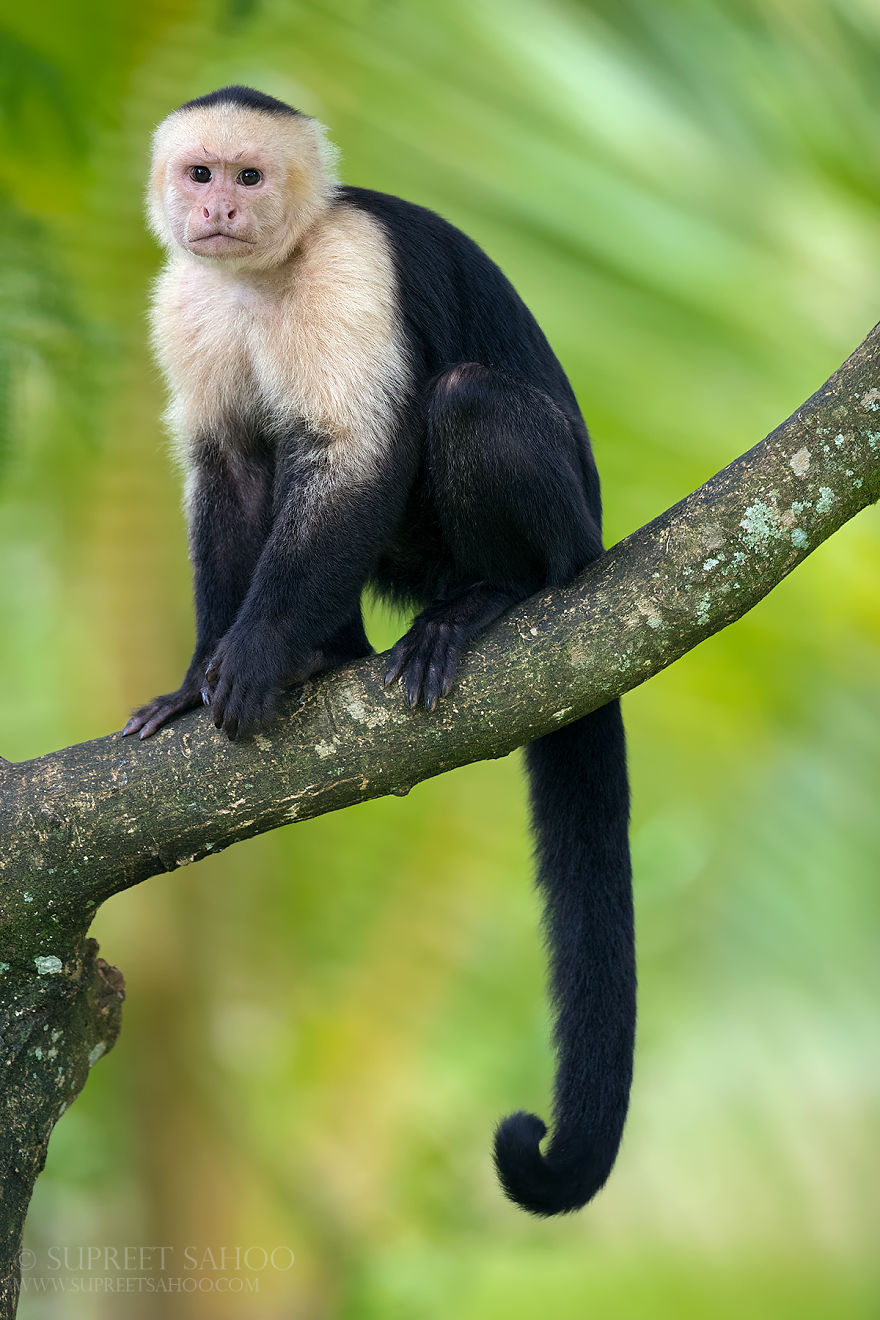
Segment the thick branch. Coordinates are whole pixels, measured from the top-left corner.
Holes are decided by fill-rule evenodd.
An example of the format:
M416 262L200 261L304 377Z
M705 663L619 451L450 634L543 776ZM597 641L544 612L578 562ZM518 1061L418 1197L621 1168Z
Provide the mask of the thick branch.
M7 921L14 916L17 955L52 954L45 913L53 910L56 925L80 927L83 915L112 893L274 827L392 792L465 763L500 755L634 687L749 610L827 537L880 494L880 326L819 391L774 432L680 503L614 547L570 586L529 600L492 629L470 655L453 695L437 713L410 712L399 690L383 691L381 662L373 659L326 677L291 695L277 727L249 743L230 744L201 711L184 718L143 744L111 735L0 771L0 868L15 876L17 894L8 895ZM23 886L33 895L29 905L19 899Z

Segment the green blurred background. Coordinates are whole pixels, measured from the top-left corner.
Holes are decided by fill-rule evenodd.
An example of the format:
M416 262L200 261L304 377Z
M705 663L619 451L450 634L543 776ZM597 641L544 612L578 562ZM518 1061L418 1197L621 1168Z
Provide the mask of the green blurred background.
M225 1317L359 1320L522 1317L877 1317L880 1160L878 990L880 527L872 510L839 533L748 617L627 698L642 1001L633 1109L615 1176L590 1210L564 1222L535 1223L502 1200L489 1166L491 1124L514 1107L546 1112L552 1064L519 758L463 770L413 792L269 835L112 900L95 924L105 955L124 969L129 993L123 1037L56 1130L29 1224L24 1320ZM161 431L162 387L146 353L144 307L159 257L141 218L150 128L179 102L233 80L251 83L323 119L343 152L344 178L432 206L484 244L529 301L570 373L592 431L604 488L609 543L650 519L761 437L820 384L877 319L880 301L880 11L875 0L481 0L291 3L269 0L50 3L8 7L0 48L6 236L0 246L0 679L3 755L20 760L119 728L131 707L179 682L192 645L190 583L178 486ZM78 1266L81 1248L165 1247L165 1271ZM403 621L373 614L373 641L388 646ZM138 1277L177 1292L114 1292ZM253 1248L242 1270L224 1250Z

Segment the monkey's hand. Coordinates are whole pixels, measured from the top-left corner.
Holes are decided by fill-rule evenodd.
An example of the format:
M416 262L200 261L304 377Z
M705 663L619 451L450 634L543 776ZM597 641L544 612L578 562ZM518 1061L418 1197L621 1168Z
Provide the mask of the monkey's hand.
M198 675L188 674L177 691L158 696L134 712L122 731L124 737L138 732L142 741L177 715L200 705L202 700L201 685Z
M231 741L246 737L267 726L275 715L280 694L285 687L301 683L322 667L323 657L317 650L302 656L292 655L290 647L270 625L242 628L235 625L220 642L206 668L201 698L209 706L216 727L226 732Z

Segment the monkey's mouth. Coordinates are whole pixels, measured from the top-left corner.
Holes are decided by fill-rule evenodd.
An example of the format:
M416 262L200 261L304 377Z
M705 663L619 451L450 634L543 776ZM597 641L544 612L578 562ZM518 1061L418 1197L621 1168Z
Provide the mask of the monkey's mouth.
M229 244L234 244L246 246L254 246L253 240L248 240L221 230L217 230L206 234L195 236L189 240L191 244L210 244L220 249Z

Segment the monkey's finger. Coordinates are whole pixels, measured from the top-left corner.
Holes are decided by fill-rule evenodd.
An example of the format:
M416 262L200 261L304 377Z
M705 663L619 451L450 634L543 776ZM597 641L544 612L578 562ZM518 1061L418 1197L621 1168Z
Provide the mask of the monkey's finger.
M221 672L224 659L227 652L227 647L224 641L221 641L214 652L207 661L204 668L204 672L205 678L209 686L213 687L217 682Z
M230 741L237 741L246 738L254 731L256 710L254 700L249 689L236 688L230 700L227 705L223 723L223 729Z
M449 638L441 635L437 639L427 665L427 671L424 678L422 693L425 707L430 711L435 710L443 691L443 681L446 669L448 655L450 650L450 643Z
M223 727L230 741L239 741L250 736L258 730L262 695L259 690L251 686L236 685L226 705Z
M414 707L418 704L426 669L426 663L420 653L416 653L408 665L403 677L403 689L410 707Z
M219 729L223 727L226 707L232 691L232 680L222 675L212 694L210 706L214 724Z
M224 730L231 741L239 741L252 737L261 728L260 709L260 704L249 699L234 711L227 714L224 726Z
M231 741L235 741L242 737L246 736L254 722L252 714L254 703L253 688L234 678L228 679L221 676L212 705L215 726L225 732Z
M139 733L139 739L142 740L150 736L167 721L174 712L171 708L166 707L162 707L144 724Z
M447 652L443 671L441 692L443 697L448 696L455 682L461 656L461 647L457 644L451 644Z
M153 724L154 719L161 711L163 720L168 718L169 714L174 712L174 708L170 703L157 699L134 712L122 731L122 736L128 736L141 730L149 724ZM150 734L141 733L141 738ZM157 724L148 731L153 732Z
M203 684L201 688L201 697L204 704L210 706L213 702L216 691L220 681L222 671L219 665L213 669L212 674L206 676Z
M148 709L137 711L131 716L121 732L121 736L124 737L136 732L141 728L148 718Z
M400 678L406 666L413 648L410 632L396 643L391 653L389 668L384 677L383 683L386 687Z
M163 704L156 709L152 715L146 721L140 729L139 735L140 741L150 736L163 724L176 713L176 707L170 704Z

